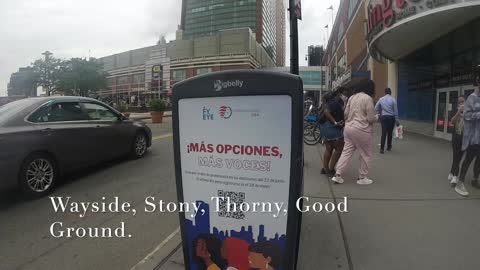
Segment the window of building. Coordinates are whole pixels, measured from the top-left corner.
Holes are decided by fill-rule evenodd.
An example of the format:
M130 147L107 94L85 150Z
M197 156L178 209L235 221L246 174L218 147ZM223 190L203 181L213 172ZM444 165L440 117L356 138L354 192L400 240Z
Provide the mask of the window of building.
M206 7L201 7L197 8L193 8L191 11L191 13L195 13L205 11L206 9Z
M305 85L321 85L321 75L320 71L300 71L299 74L303 81Z
M212 72L212 68L208 67L204 68L197 68L196 73L198 75L206 74Z
M349 8L348 13L348 17L351 21L351 19L354 13L356 6L358 0L349 0Z
M173 70L172 73L172 78L173 80L179 82L177 81L181 81L185 79L186 79L186 70Z
M338 41L339 42L340 42L343 36L344 32L344 24L342 21L339 26L338 37L337 35Z
M118 77L117 80L117 85L124 85L128 84L128 77L126 76L121 76L123 77Z
M133 75L133 83L136 84L140 84L145 82L145 75L143 74L137 74Z
M337 67L337 74L340 76L345 72L347 68L346 59L346 55L344 54L340 59L338 62Z

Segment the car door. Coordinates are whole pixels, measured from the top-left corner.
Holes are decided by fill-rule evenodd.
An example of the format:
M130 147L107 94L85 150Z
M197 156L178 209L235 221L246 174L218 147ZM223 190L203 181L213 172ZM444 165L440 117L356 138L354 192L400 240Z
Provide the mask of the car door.
M86 115L81 108L79 101L70 101L53 101L40 108L29 116L29 121L35 124L35 127L39 132L42 144L49 149L37 149L49 151L54 154L57 161L64 170L68 171L87 166L96 161L95 157L92 157L93 149L91 143L90 124Z
M128 128L125 128L131 124L127 121L123 121L121 116L106 106L99 102L89 101L83 101L82 105L90 121L95 130L95 140L99 151L104 159L110 159L118 157L124 154L128 151L131 140L131 136Z

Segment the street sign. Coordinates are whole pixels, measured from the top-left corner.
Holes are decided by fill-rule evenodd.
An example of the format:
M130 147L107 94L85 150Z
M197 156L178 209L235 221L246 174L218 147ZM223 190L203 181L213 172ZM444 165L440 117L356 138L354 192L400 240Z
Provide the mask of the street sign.
M161 72L162 67L160 66L162 65L156 65L152 67L152 71L155 73L157 73Z
M173 124L175 167L178 199L180 204L195 206L180 213L180 220L186 269L191 270L210 269L243 269L271 267L276 270L294 270L297 258L301 216L296 204L303 192L303 130L302 119L303 87L301 79L295 75L262 71L224 71L200 76L177 83L173 88Z

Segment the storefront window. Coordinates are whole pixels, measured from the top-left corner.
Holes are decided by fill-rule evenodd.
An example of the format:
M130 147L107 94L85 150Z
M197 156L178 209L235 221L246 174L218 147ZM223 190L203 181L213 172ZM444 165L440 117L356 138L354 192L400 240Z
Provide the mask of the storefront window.
M429 122L434 121L434 114L433 116L434 108L434 102L433 97L435 97L435 93L433 89L421 89L412 91L408 91L408 96L407 101L408 99L407 112L407 119L417 121Z
M337 69L337 73L339 76L343 74L346 71L347 67L346 62L346 58L345 53L340 59L338 63Z

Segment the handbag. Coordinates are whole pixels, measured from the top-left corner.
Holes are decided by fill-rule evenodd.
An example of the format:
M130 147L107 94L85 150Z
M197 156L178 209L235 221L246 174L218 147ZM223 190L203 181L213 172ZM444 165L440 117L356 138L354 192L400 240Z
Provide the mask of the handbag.
M397 139L403 139L403 127L404 126L400 125L396 127L395 126L395 131L394 138Z

